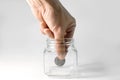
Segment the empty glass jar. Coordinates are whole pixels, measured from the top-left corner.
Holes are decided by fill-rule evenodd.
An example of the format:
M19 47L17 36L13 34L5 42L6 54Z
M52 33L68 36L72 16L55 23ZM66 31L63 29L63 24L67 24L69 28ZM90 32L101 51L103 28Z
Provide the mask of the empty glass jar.
M71 38L65 38L63 42L64 43L58 43L58 41L53 39L47 39L47 45L45 50L44 51L44 59L43 57L44 61L43 59L44 63L43 61L44 65L44 73L49 76L70 76L73 69L76 68L77 64L77 51L75 47L74 46L74 40ZM60 59L58 56L58 53L56 47L57 49L56 45L62 45L62 47L60 48L66 49L66 54L64 59Z

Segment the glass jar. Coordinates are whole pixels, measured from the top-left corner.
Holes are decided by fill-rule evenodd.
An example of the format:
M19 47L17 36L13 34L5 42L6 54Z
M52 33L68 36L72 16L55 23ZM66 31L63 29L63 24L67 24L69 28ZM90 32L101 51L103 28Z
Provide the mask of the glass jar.
M44 59L43 57L44 61L43 59L44 63L43 61L44 65L44 73L49 76L70 76L73 69L76 68L78 62L77 61L77 51L75 47L74 46L74 40L71 38L65 38L63 43L61 44L65 46L62 47L64 47L68 50L67 51L64 59L60 59L58 58L58 54L56 48L56 44L58 45L62 43L56 43L56 40L52 39L47 39L47 46L45 50L44 51Z

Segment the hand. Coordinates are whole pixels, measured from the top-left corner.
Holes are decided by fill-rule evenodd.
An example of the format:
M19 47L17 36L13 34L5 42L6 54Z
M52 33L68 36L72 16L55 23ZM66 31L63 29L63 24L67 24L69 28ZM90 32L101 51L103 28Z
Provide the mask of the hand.
M64 43L63 45L64 41L64 38L72 38L73 36L76 24L75 20L69 13L62 5L59 1L60 0L27 0L27 1L30 6L35 17L39 20L40 24L40 28L41 32L51 38L55 39L57 43L56 46L56 50L58 54L58 56L61 60L62 59L65 57L66 53L65 51L66 51Z

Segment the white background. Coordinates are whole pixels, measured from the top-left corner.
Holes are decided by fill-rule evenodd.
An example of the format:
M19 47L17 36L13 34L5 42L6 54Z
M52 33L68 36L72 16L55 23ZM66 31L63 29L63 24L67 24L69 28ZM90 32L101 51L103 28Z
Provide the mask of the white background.
M63 4L68 10L76 19L77 23L75 34L74 36L76 48L77 48L79 57L79 66L83 66L84 70L88 71L84 74L84 78L82 75L80 78L74 80L120 80L120 26L120 1L118 0L60 0ZM39 24L32 14L30 9L28 5L25 0L0 0L0 80L44 80L48 79L50 80L50 78L44 75L43 72L43 63L42 59L43 51L45 47L46 43L46 37L41 34L39 28ZM87 67L92 67L90 72ZM96 68L98 69L98 71L93 69Z

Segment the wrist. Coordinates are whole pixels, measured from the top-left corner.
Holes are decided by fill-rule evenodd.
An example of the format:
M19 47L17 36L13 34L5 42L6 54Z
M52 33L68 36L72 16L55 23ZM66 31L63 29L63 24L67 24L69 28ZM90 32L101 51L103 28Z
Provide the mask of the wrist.
M40 0L41 3L45 6L47 4L54 6L55 5L60 3L59 0Z

